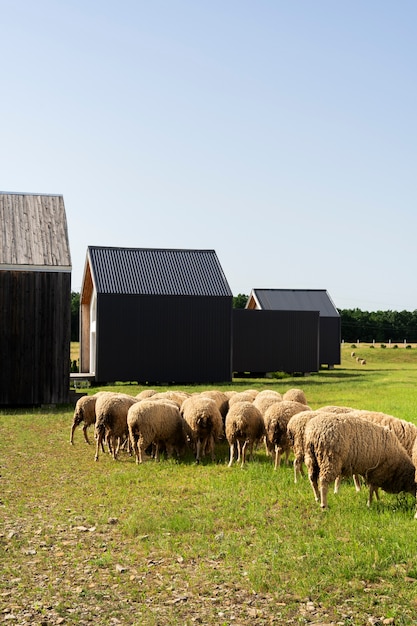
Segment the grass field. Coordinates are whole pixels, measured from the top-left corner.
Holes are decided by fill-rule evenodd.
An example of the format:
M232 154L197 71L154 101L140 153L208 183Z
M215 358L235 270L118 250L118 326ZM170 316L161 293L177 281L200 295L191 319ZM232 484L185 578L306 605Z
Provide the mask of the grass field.
M75 446L69 446L73 407L0 411L1 504L0 509L0 621L16 624L214 625L327 624L354 625L385 624L416 624L417 603L417 522L414 518L415 502L411 496L381 493L381 500L368 509L366 488L357 494L351 481L345 480L338 495L329 494L329 510L323 513L315 501L307 478L294 485L292 467L281 466L276 472L261 446L245 469L227 466L228 450L224 442L217 447L217 464L206 459L197 467L191 454L180 460L149 461L139 467L124 453L116 463L106 454L94 463L94 449L83 442L81 429L75 432ZM330 403L383 411L417 423L417 348L348 345L342 345L342 365L307 377L276 379L239 379L221 389L270 388L283 392L292 387L303 388L312 409ZM109 387L135 395L142 387L120 384ZM350 354L352 350L367 363L361 366ZM199 390L202 386L182 388Z

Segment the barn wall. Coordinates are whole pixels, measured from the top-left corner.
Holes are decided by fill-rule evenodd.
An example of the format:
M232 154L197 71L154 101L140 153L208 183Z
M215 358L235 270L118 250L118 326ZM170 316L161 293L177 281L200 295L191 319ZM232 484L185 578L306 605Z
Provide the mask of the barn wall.
M319 312L313 311L283 311L237 309L233 311L233 327L232 331L233 345L232 367L234 372L247 372L263 374L267 372L281 371L291 373L299 372L304 373L318 371L319 367Z
M341 361L341 317L320 317L320 364L322 365L326 364L331 366L334 365L340 365Z
M0 371L0 405L31 405L67 403L69 399L71 274L66 272L44 272L0 271L0 352L2 361Z
M97 298L97 345L96 378L97 382L126 381L136 381L140 383L203 383L230 382L232 377L231 358L231 323L232 297L113 295L99 294Z

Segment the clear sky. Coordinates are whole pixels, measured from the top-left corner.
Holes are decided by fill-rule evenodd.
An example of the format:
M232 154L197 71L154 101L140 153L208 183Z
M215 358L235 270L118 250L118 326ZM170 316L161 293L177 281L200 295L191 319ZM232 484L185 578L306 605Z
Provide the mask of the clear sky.
M252 288L327 289L336 307L369 310L417 310L417 204L417 3L413 0L351 0L343 2L318 0L99 0L0 0L1 32L0 167L1 191L63 194L66 209L72 261L72 290L81 291L87 245L157 248L215 249L233 294L249 294Z

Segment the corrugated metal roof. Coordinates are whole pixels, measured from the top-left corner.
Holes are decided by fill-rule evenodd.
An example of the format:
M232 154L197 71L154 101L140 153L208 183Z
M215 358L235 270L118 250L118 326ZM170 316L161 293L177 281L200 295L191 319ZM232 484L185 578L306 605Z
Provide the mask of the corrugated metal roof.
M0 269L21 269L28 270L35 269L54 271L71 271L71 261L64 201L62 195L30 194L20 193L0 192Z
M253 289L250 298L254 297L261 309L268 310L319 311L321 317L339 317L338 311L326 290L270 289Z
M214 250L145 249L141 248L122 248L89 246L87 254L95 287L98 293L105 294L153 295L226 296L233 296Z

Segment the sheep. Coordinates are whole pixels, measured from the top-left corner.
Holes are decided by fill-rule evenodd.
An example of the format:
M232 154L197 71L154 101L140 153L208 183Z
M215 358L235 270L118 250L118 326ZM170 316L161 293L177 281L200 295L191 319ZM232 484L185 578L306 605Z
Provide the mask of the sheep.
M237 462L244 466L246 459L246 451L248 447L250 455L252 458L254 445L261 440L265 433L264 421L261 413L253 403L246 401L235 403L230 407L225 420L225 430L226 436L230 449L230 458L228 466L231 467L233 463L234 457L235 445L237 448Z
M212 461L215 460L214 450L215 444L222 436L223 432L223 422L221 414L214 400L210 398L199 395L188 397L181 406L181 414L189 426L191 442L195 451L196 461L198 464L202 456L210 452Z
M356 354L353 350L351 353L351 357L354 358L355 358Z
M287 435L289 442L292 447L294 455L294 460L293 464L294 470L294 481L296 484L298 475L305 476L303 466L305 454L305 428L310 420L320 412L318 411L304 410L293 415L288 422L287 427Z
M287 435L289 442L293 449L294 457L293 468L294 466L294 482L297 483L297 478L299 474L304 477L303 463L305 456L305 429L309 421L314 417L323 413L323 409L319 409L315 411L307 410L297 413L291 417L287 425ZM356 491L360 491L361 486L359 477L353 473L353 480ZM341 476L338 476L335 481L334 489L334 493L338 493L341 480ZM331 415L337 412L329 410L328 414ZM341 407L328 407L331 409L337 409Z
M151 444L155 446L155 460L159 460L160 449L163 445L169 458L175 452L178 457L184 454L186 447L189 428L185 421L181 416L179 407L173 401L156 401L150 399L135 403L129 409L127 415L127 422L130 441L136 457L136 463L142 464L144 452Z
M96 402L96 424L95 428L96 440L96 449L95 460L98 461L100 446L104 438L108 441L109 450L112 455L114 460L116 460L120 447L121 441L128 436L127 419L127 413L130 406L141 401L136 398L127 394L119 393L114 392L108 395L99 396Z
M309 421L305 430L305 460L308 470L309 478L316 501L320 501L322 509L328 508L327 495L329 484L339 476L350 476L357 474L363 475L369 487L368 507L372 504L373 493L378 498L377 488L381 488L388 493L398 493L404 491L416 496L415 468L409 456L394 434L387 428L352 414L336 415L321 412Z
M233 393L229 398L229 409L236 402L246 401L253 402L257 395L258 395L258 391L254 390L248 390Z
M79 398L76 402L70 436L70 444L73 445L74 441L74 432L77 426L83 422L84 422L83 431L84 438L87 444L91 444L90 443L87 433L87 428L91 425L95 424L96 420L95 408L97 396L93 395L86 395Z
M307 400L304 391L301 389L295 388L291 388L284 393L282 397L283 400L290 400L298 402L307 406Z
M136 398L140 400L149 398L150 397L151 397L157 393L155 390L147 388L145 388L135 396Z
M229 405L229 398L225 393L218 390L212 389L214 390L208 390L202 391L200 395L205 397L209 397L214 399L219 409L223 419L224 420L228 411Z
M268 408L263 416L265 427L265 444L267 453L274 455L274 469L276 470L280 464L282 454L285 454L285 463L288 464L289 455L291 448L291 444L287 434L287 426L291 417L297 413L312 410L304 404L299 402L288 400L283 400L273 404Z
M369 421L380 424L387 427L395 434L399 441L405 449L411 459L414 443L417 437L417 426L410 422L382 412L362 410L355 410L350 414L355 414Z
M75 428L84 421L83 430L84 438L87 444L90 444L87 432L87 428L96 423L96 415L95 408L97 397L112 394L113 392L101 391L89 396L90 395L81 396L76 402L70 436L70 444L73 445Z
M366 361L365 359L361 359L360 362L361 365L366 365Z
M188 393L180 391L169 390L164 392L156 392L145 399L154 400L170 400L176 403L179 408L181 407L183 401L189 397ZM144 399L143 397L140 399Z
M282 402L282 396L278 392L266 390L259 393L253 401L254 406L259 409L259 410L263 416L268 408L275 403Z

